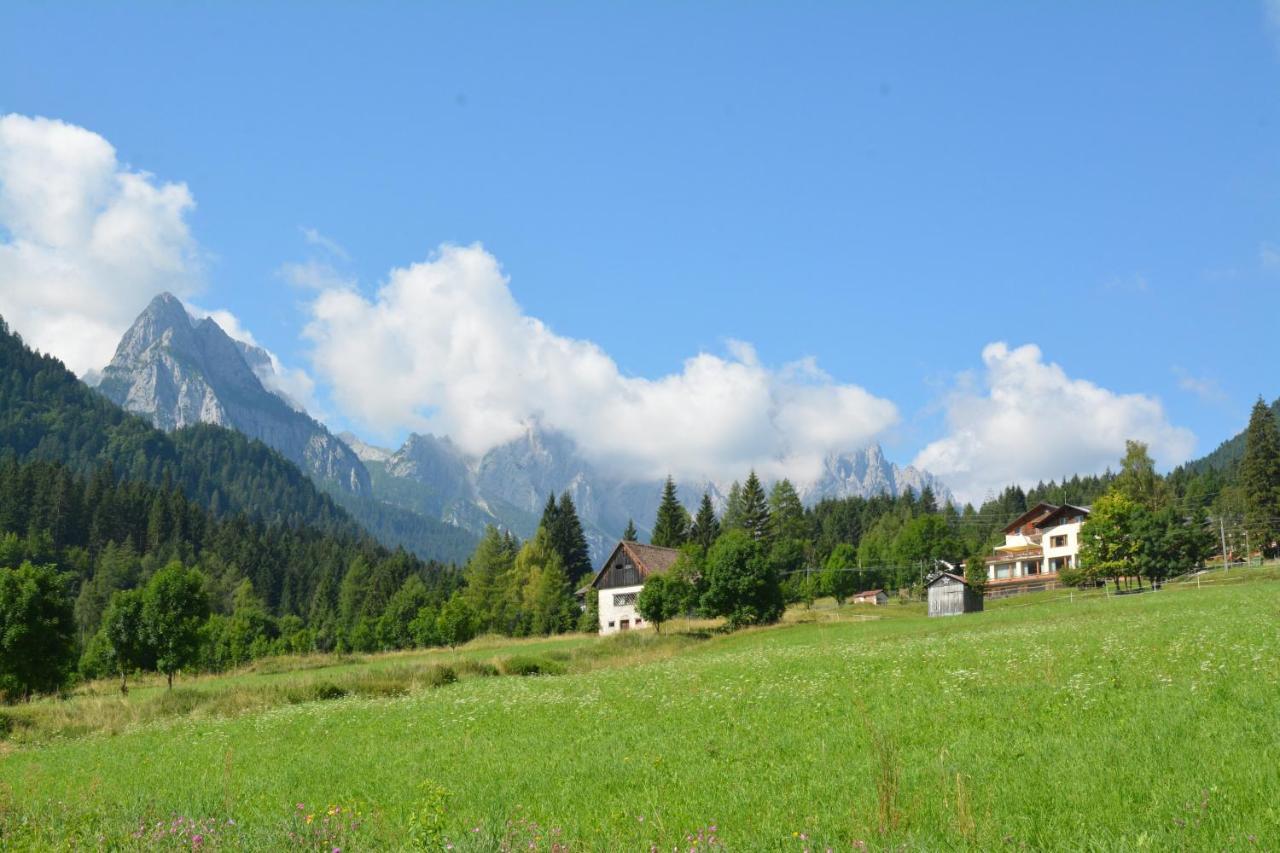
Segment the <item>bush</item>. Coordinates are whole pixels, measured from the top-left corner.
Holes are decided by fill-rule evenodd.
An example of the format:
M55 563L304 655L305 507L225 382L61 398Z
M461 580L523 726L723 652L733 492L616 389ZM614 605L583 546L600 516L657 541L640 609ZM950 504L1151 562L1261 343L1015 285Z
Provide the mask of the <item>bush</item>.
M459 675L471 675L483 677L495 677L500 675L499 668L492 663L474 660L472 659L464 659L454 663L454 668Z
M439 687L454 683L458 680L458 674L452 666L438 664L433 666L426 671L424 681L428 687Z
M565 668L563 664L549 659L527 655L515 655L499 661L499 666L503 674L524 676L553 675L564 674Z
M314 699L323 701L339 699L347 696L347 690L339 685L326 681L316 683L313 687L311 692Z

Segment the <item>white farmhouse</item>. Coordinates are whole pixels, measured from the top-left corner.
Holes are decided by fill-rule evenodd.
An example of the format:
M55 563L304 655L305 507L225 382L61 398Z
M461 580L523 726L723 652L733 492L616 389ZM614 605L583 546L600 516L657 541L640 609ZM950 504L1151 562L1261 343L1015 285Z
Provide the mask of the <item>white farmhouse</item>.
M598 595L599 629L601 634L610 634L646 625L636 609L636 599L647 577L667 571L680 555L680 550L621 540L583 592Z
M1056 581L1058 573L1063 569L1079 567L1080 530L1090 512L1090 508L1066 504L1062 506L1041 502L1013 521L1005 529L1005 543L995 548L995 555L986 559L988 587L1013 586L1041 581Z

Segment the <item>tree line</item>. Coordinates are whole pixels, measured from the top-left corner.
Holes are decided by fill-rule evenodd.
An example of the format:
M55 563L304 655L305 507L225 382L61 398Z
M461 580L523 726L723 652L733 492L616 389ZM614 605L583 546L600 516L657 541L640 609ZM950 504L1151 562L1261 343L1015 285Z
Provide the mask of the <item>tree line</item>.
M1129 441L1121 472L1096 503L1081 532L1081 566L1063 575L1065 583L1086 584L1111 581L1116 587L1159 583L1173 571L1202 566L1209 555L1222 550L1224 559L1231 559L1231 548L1222 542L1228 517L1244 530L1244 556L1273 557L1280 553L1280 437L1275 410L1260 398L1253 407L1238 456L1232 457L1225 470L1195 465L1185 466L1164 477L1158 474L1144 444Z

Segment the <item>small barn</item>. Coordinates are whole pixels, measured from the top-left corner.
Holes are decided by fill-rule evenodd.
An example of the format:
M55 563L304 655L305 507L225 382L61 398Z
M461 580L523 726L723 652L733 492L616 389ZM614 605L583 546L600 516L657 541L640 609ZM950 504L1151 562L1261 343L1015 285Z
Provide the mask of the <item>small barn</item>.
M928 600L928 613L929 617L957 615L974 612L981 612L983 608L983 595L969 586L963 577L955 573L942 571L932 575L926 584Z
M875 589L857 593L851 600L853 604L869 604L877 606L882 606L888 604L888 594L882 589Z

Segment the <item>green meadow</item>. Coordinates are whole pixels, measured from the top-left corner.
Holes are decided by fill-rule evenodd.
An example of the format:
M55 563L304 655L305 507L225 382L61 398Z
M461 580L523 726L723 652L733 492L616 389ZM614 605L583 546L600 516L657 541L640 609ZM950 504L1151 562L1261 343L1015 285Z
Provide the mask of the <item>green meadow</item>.
M1139 595L1047 593L992 602L984 614L929 620L920 604L792 610L783 625L725 635L694 624L603 639L582 636L530 641L481 640L459 650L362 657L276 659L227 676L181 680L171 694L158 682L141 682L123 699L112 682L87 685L69 699L0 709L0 847L7 849L302 849L611 850L1090 849L1278 849L1280 840L1280 582L1275 569L1252 569Z

